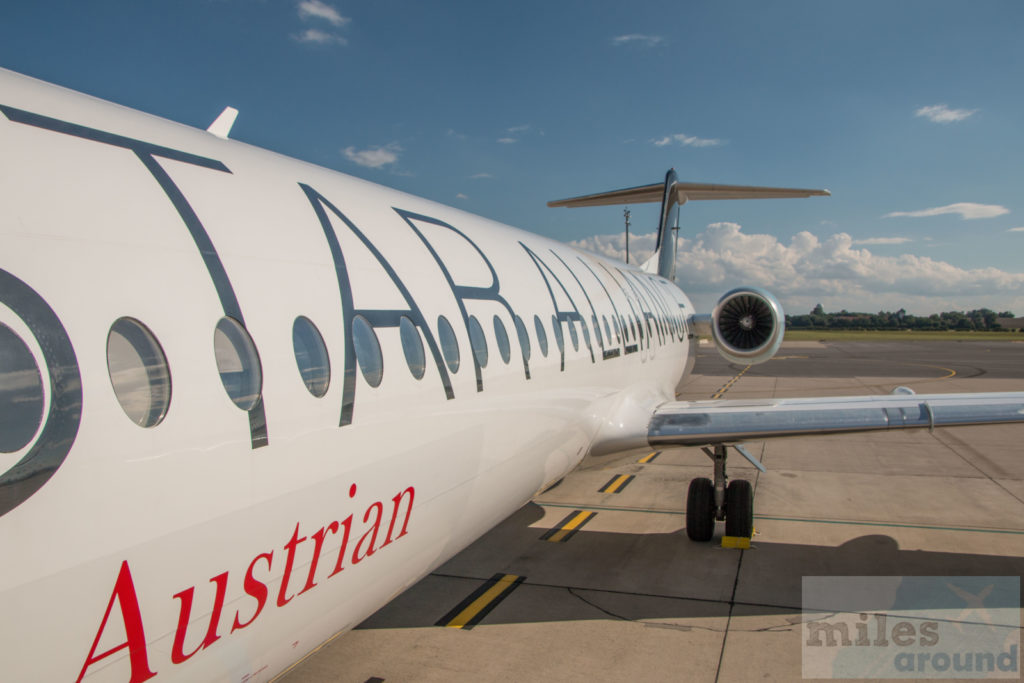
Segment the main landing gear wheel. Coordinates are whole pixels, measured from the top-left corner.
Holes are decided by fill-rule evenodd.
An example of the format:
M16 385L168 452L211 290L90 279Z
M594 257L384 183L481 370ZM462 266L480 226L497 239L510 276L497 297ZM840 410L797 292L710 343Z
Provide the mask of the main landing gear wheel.
M723 444L715 444L712 449L706 447L702 449L714 463L714 479L698 478L692 480L689 487L686 509L686 525L688 538L703 543L712 539L716 521L725 521L725 536L751 539L753 532L753 493L750 481L739 479L729 482L726 473L727 447ZM764 466L739 446L735 446L739 452L760 470L764 471Z
M752 488L749 481L737 479L730 482L726 490L725 501L726 522L725 533L728 536L750 538L753 532L753 521Z
M686 510L686 529L688 537L693 541L704 542L711 540L714 530L715 516L714 493L712 481L707 478L695 478L690 482L687 499Z

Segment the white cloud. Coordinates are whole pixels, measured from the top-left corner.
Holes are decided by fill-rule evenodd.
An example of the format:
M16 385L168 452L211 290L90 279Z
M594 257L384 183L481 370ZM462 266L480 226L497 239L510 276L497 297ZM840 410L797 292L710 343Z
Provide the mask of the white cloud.
M544 136L544 130L535 130L531 124L523 124L506 128L503 132L502 136L497 139L497 142L503 144L513 144L519 142L522 137L526 134L533 135Z
M618 46L632 44L647 47L653 47L660 44L665 40L662 36L642 34L627 34L613 37L611 41L613 45Z
M463 193L458 193L456 196L457 199L464 200L468 200L469 198L468 196Z
M372 147L361 150L357 150L351 146L347 147L343 151L344 156L349 160L361 166L377 169L387 165L397 163L399 152L403 151L399 144L394 142L387 145Z
M968 118L978 111L977 109L970 110L962 109L951 109L944 104L922 107L915 111L915 116L928 118L930 121L938 123L949 123L962 121Z
M472 179L488 179L493 178L492 174L484 172L480 173L476 173L469 177Z
M656 146L663 147L675 143L681 146L704 147L717 146L724 143L719 139L707 139L678 133L657 139L652 139L651 142Z
M319 44L332 44L347 45L348 41L344 37L317 29L307 29L301 33L293 35L294 39L300 42Z
M569 242L570 245L605 257L622 261L626 261L625 237L624 233L608 235L599 235ZM650 258L654 251L657 235L653 232L648 234L629 234L629 264L640 264Z
M1020 227L1018 227L1012 228L1007 230L1007 232L1024 232L1024 226Z
M918 313L971 309L984 306L1013 310L1024 307L1024 273L1010 273L994 268L964 269L952 264L917 255L882 256L854 247L852 236L841 232L821 239L807 230L794 235L787 244L768 234L746 234L736 223L713 223L691 239L679 239L677 255L677 282L694 298L701 310L709 310L719 296L732 287L744 284L762 286L776 294L791 313L803 313L820 300L827 308L871 311L903 307ZM624 234L593 236L570 244L605 256L622 259L624 255ZM630 235L631 263L640 263L652 254L656 234Z
M335 26L342 26L352 21L348 18L343 16L332 6L325 3L320 0L304 0L298 4L299 17L304 20L317 19L324 20Z
M903 237L876 237L874 238L868 238L857 240L853 240L852 244L859 245L894 245L907 243L912 241L912 239Z
M964 220L969 220L995 217L1009 213L1009 209L1002 206L971 203L956 203L950 205L914 211L902 212L894 212L884 215L883 218L900 217L929 217L947 214L959 214Z

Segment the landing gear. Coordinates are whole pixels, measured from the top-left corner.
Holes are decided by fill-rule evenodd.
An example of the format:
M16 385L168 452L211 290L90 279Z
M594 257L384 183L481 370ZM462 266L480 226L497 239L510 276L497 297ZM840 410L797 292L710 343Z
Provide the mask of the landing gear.
M753 499L752 487L749 481L738 479L730 482L726 490L726 513L725 536L751 538L753 531Z
M686 514L686 528L688 537L693 541L704 542L711 540L714 530L715 517L714 494L712 481L707 478L695 478L690 482L687 499Z
M690 483L687 499L686 528L688 537L693 541L704 542L711 540L714 530L715 521L726 521L725 536L750 538L753 532L753 497L751 483L746 480L738 479L727 483L726 468L727 449L725 445L715 445L713 451L707 448L702 449L714 462L714 481L707 478L695 478ZM762 469L761 465L740 449L741 454Z

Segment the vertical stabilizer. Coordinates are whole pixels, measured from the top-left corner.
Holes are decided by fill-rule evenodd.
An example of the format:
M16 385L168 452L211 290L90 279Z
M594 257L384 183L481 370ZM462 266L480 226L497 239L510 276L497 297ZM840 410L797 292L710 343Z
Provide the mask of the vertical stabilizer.
M644 264L644 269L648 270L648 264L652 266L650 270L670 280L674 280L675 270L675 251L671 231L678 223L679 208L687 201L687 197L684 193L676 191L678 182L674 169L670 169L666 174L655 251L648 263Z

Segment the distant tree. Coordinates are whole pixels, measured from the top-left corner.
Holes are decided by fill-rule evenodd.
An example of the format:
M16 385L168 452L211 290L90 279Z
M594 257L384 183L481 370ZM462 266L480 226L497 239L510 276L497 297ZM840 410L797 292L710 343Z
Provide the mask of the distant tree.
M908 329L941 330L955 329L964 330L1003 330L996 320L1000 318L1014 318L1013 313L1006 311L997 314L991 309L983 308L970 311L947 311L926 316L916 316L908 313L902 307L895 312L880 311L876 314L861 312L853 312L843 309L838 312L825 312L823 307L819 302L808 315L786 316L787 326L795 328L840 329L865 329L888 330Z

